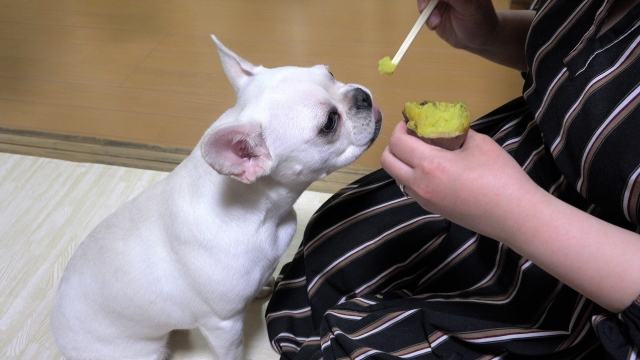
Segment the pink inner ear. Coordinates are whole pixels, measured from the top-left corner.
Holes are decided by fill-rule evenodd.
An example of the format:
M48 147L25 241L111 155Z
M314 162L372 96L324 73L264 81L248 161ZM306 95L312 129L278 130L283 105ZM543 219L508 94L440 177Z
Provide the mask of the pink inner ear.
M233 142L230 146L230 150L233 152L236 157L250 161L251 159L260 156L251 152L253 151L245 139L240 139L242 140L237 140Z
M265 142L260 131L260 124L243 124L227 126L212 131L203 144L202 154L205 159L218 173L225 175L229 175L243 182L248 183L254 182L259 177L268 174L271 163L271 158Z

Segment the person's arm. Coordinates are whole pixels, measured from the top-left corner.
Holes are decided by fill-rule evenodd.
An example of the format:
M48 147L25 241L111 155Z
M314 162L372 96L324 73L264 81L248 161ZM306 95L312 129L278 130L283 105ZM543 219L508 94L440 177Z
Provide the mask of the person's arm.
M427 26L453 47L465 50L483 57L491 61L522 71L526 71L525 48L528 32L536 12L525 10L504 10L496 12L490 0L441 0L427 21ZM418 0L418 7L421 12L427 5L430 0Z
M394 131L381 159L382 167L399 182L405 185L405 191L425 209L442 215L456 223L500 241L576 290L602 306L614 312L620 312L640 296L640 235L614 226L558 200L536 185L512 158L490 138L471 130L461 150L449 151L425 144L420 140L406 133L406 124L400 123Z

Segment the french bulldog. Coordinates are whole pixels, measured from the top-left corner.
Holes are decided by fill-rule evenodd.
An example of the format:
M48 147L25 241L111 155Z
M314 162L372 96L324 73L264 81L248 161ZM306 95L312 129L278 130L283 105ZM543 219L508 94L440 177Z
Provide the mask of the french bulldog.
M297 224L293 204L311 183L352 162L370 147L380 132L382 117L380 110L373 105L371 93L363 86L340 83L325 66L268 68L254 65L235 54L213 36L223 69L237 95L237 103L225 112L208 128L191 154L163 179L123 205L96 226L73 254L61 279L50 319L51 329L58 348L67 359L162 359L169 355L166 343L171 330L198 328L206 339L215 359L227 360L243 358L242 338L245 309L271 276L294 235Z

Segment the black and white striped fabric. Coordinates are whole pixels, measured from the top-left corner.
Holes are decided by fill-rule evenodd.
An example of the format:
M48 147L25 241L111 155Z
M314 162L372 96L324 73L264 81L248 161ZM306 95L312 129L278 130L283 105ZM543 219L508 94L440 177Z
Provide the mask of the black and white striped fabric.
M286 359L599 359L637 359L640 343L640 298L621 314L610 314L499 242L459 226L438 215L427 212L400 192L393 179L383 171L377 171L346 187L326 202L311 219L295 258L283 268L265 316L272 346ZM516 160L537 184L558 198L615 225L637 232L640 221L640 28L640 4L636 6L602 36L596 36L613 0L553 0L536 3L537 15L531 28L526 53L529 69L521 97L474 122L474 129L492 136Z

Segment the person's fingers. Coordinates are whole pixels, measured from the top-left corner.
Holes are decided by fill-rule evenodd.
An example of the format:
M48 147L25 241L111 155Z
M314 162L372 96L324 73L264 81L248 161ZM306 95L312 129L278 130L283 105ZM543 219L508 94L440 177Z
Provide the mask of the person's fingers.
M386 147L381 157L381 164L384 170L396 180L396 184L400 187L401 191L406 195L404 196L410 196L407 191L408 191L408 186L404 186L409 180L412 176L413 169L404 163L390 152L388 147Z
M386 147L381 157L381 164L384 170L392 176L397 182L405 185L410 182L413 177L414 169L408 165L403 161L396 156L390 151L389 152L389 147Z
M441 17L440 12L436 9L434 9L434 10L431 14L427 19L426 24L427 28L431 30L435 30L440 23L441 21Z
M441 156L441 153L447 151L437 147L427 144L414 135L409 134L407 128L406 123L400 122L394 129L390 138L388 147L390 152L397 158L411 168L416 168L428 158L434 156Z
M427 7L428 3L429 0L417 0L418 10L421 12Z
M407 133L407 128L405 122L400 122L394 129L390 138L389 144L384 150L380 160L382 166L391 176L395 178L397 183L404 185L404 192L411 195L412 190L410 184L414 184L417 173L415 168L420 165L426 156L433 156L431 155L425 155L434 152L446 151L423 142L415 136Z
M383 152L380 161L382 166L392 177L396 178L402 178L403 181L405 181L409 178L412 168L406 164L389 151L388 145Z
M441 22L443 6L447 5L443 3L438 3L431 14L429 16L425 24L430 30L436 29ZM426 8L431 0L418 0L417 3L419 12L422 13Z

